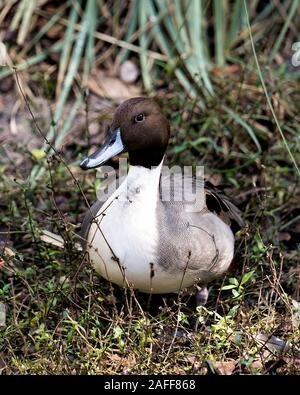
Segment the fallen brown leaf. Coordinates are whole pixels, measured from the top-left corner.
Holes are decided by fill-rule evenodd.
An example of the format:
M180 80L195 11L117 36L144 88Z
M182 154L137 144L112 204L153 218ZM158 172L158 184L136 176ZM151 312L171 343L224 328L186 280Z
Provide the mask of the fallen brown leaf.
M59 24L56 24L50 28L47 32L46 34L48 38L52 39L56 39L60 37L64 29L64 27L63 26Z
M213 75L214 75L217 77L221 77L226 75L230 75L238 73L240 71L240 67L237 65L231 65L229 66L223 67L221 68L217 67L212 70Z
M236 367L236 361L234 360L231 360L227 361L220 361L212 362L213 366L218 373L222 375L231 375Z
M131 370L136 364L136 359L134 354L132 353L126 357L122 357L116 354L111 354L109 357L113 365L118 365L118 366L123 368L123 374L130 374Z
M286 232L282 232L278 234L278 240L281 241L288 241L292 238L291 237L290 233Z
M109 76L107 72L102 70L98 70L92 74L87 81L87 87L94 93L99 96L103 97L107 97L115 100L118 102L140 95L141 91L140 87L134 85L130 85L126 84L119 79L115 77Z
M0 246L0 252L4 255L8 257L11 257L15 256L14 250L13 252L9 247L4 247L4 248ZM0 259L0 269L4 268L5 264L5 262L1 257Z

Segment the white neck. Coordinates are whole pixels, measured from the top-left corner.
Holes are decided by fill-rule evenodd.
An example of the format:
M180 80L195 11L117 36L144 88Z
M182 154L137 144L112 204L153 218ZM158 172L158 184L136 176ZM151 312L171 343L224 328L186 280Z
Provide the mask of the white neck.
M130 166L127 177L122 185L122 189L127 187L127 191L128 199L136 199L145 201L150 200L156 203L158 196L160 175L163 159L160 164L150 169L142 166Z

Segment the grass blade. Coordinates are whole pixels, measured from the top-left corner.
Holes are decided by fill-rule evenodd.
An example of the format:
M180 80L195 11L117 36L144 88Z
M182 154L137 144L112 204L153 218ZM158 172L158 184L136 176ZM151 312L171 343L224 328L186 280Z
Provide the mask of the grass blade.
M43 27L33 38L23 50L21 51L20 56L23 56L30 51L31 48L40 41L41 38L56 24L63 14L65 10L65 9L69 3L69 0L66 5L63 6L61 10L54 14L50 19Z
M25 0L25 7L23 16L20 28L18 33L17 42L21 46L24 42L28 32L30 29L32 16L36 6L36 0Z
M203 83L206 90L210 95L214 95L213 88L209 79L207 70L208 68L208 62L207 58L205 54L203 42L203 36L201 30L201 24L204 19L202 7L203 1L199 2L198 0L191 0L191 5L188 10L189 34L194 55L199 75ZM194 74L193 78L194 80L196 76Z
M232 110L226 106L222 106L222 107L234 121L241 125L247 132L255 144L257 148L258 153L261 153L261 147L259 142L254 132L248 123L244 120L236 113Z
M15 65L15 68L17 72L26 70L30 67L35 65L46 59L49 54L50 53L54 52L52 53L60 52L63 46L63 42L58 42L53 45L47 50L31 57L17 65ZM13 74L14 70L8 67L3 67L3 68L0 72L0 79L4 78Z
M140 35L139 40L141 49L140 58L141 69L144 86L146 91L150 92L152 89L152 83L148 66L148 61L147 50L149 42L148 38L145 32L144 32ZM138 11L139 23L142 27L143 26L145 25L147 21L147 17L146 10L147 7L145 3L139 1L138 4ZM151 0L147 1L151 2Z
M72 6L70 13L67 27L64 39L63 48L60 59L58 75L57 79L56 96L58 97L61 91L62 82L63 82L68 63L74 39L74 34L75 24L77 23L78 15L76 8Z
M272 49L269 59L269 62L273 62L272 61L278 52L279 49L282 43L286 33L289 27L291 22L294 17L299 6L299 0L293 0L286 20L285 21L284 25L281 30Z
M138 10L137 1L139 0L134 0L130 6L129 23L124 39L125 42L130 41L130 39L134 32L137 27L138 21ZM120 60L122 64L127 58L128 60L129 50L125 49L127 50L121 50L120 56Z
M79 33L72 54L69 66L68 71L64 80L64 83L61 95L57 103L53 121L54 125L51 127L47 137L50 141L54 136L56 126L62 115L63 111L64 105L68 97L70 92L77 72L79 67L89 27L89 23L93 9L94 0L88 0L83 18L81 31ZM55 147L57 145L54 143Z
M224 50L225 46L224 44L226 40L225 35L225 21L226 23L225 14L225 5L223 0L213 0L214 20L215 43L216 61L218 66L221 67L225 64L224 54Z
M251 44L252 49L257 69L258 73L266 98L269 107L279 132L287 151L293 163L299 178L300 178L300 170L294 157L289 147L286 139L280 125L271 102L270 97L265 84L262 74L259 62L257 57L253 39L251 29L248 12L247 7L246 0L244 0L244 4L246 16L247 24L249 32Z
M11 23L10 26L10 30L16 30L18 26L21 22L22 17L25 11L27 0L21 0L18 5L16 13L15 13Z
M48 142L54 138L58 121L60 120L63 113L63 109L70 92L79 67L82 55L90 27L90 22L92 21L96 14L95 0L88 0L82 20L81 30L80 31L75 45L73 49L68 71L64 83L61 95L57 103L53 118L52 124L47 135ZM67 120L67 124L68 128L63 126L59 134L53 143L54 147L57 148L65 137L69 130L69 126L73 120L77 111L77 106L79 106L81 98L75 103L77 103ZM38 166L34 166L30 175L30 180L33 188L34 188L39 178L43 175L45 168ZM43 147L46 148L46 142ZM85 73L89 71L86 69Z
M174 73L176 77L185 90L189 95L190 97L194 98L199 96L196 90L185 74L181 68L176 66L176 58L174 58L174 54L172 52L172 48L169 44L165 36L162 32L161 27L157 24L155 24L152 29L155 37L155 40L161 49L163 53L167 55L168 59L168 64L174 69ZM147 4L147 14L149 18L155 14L154 7L150 0Z
M243 3L243 0L236 0L233 6L232 17L231 15L230 22L230 27L228 35L228 40L225 47L229 48L233 45L238 36L238 34L245 25L245 15Z

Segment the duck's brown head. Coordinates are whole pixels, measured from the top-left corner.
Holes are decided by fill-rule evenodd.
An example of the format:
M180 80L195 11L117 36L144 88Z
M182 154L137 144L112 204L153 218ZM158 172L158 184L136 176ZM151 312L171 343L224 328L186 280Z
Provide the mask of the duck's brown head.
M131 165L142 166L146 167L157 166L162 160L169 140L170 132L170 127L168 121L162 112L160 107L154 100L137 96L122 103L116 110L107 138L102 146L94 153L85 159L80 165L83 170L94 168L102 165L115 156L126 150L129 154L129 160Z

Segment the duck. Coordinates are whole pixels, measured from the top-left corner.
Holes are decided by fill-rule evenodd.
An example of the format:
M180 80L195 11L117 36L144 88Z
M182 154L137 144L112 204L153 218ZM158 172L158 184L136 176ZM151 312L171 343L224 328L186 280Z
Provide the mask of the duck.
M128 152L129 168L127 175L117 188L104 199L99 199L89 208L83 221L80 236L83 247L94 269L107 280L121 287L130 287L144 293L155 294L179 293L196 287L207 299L207 284L227 273L233 258L235 240L232 224L242 225L243 221L239 210L221 191L205 180L195 181L195 176L189 176L187 180L192 180L194 193L187 193L188 198L174 198L184 190L183 182L174 181L174 176L162 174L164 160L170 137L170 124L159 105L154 99L145 97L135 97L125 101L118 106L115 112L105 141L95 152L84 159L80 164L81 169L88 170L106 165L109 161L125 152Z

